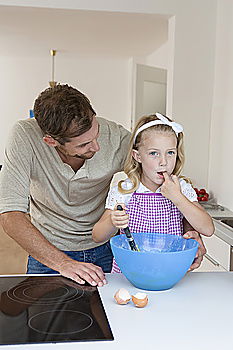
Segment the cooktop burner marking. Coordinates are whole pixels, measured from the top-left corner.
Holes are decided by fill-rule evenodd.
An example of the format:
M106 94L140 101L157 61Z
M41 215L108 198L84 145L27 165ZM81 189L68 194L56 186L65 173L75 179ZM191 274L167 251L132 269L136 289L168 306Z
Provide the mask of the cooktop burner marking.
M55 292L59 291L60 292L55 294L59 294L55 297L54 296L48 297L44 297L43 295L43 300L46 301L55 300L61 298L59 297L64 297L69 294L69 292L68 288L64 286L60 286L58 290ZM37 300L38 298L33 297L29 294L27 294L28 290L30 293L30 290L33 288L30 286L28 287L23 289L23 293L22 294L27 298L33 300ZM43 286L38 286L38 289L42 289L45 287L43 283ZM13 292L14 296L15 296L15 291ZM65 291L62 290L65 289ZM47 282L46 285L48 284Z
M8 297L12 300L20 303L29 304L46 305L53 304L59 301L59 303L64 303L75 300L82 297L84 293L84 290L73 288L75 287L65 285L61 285L57 283L51 282L39 283L41 284L35 283L29 283L25 282L8 291L7 292ZM46 294L46 288L49 290L48 293L52 291L53 295L49 297L47 296L43 296L43 291L45 291L44 294ZM35 289L36 287L37 297L31 296L31 294L35 293ZM42 294L38 296L38 291L41 290Z
M89 328L93 324L93 320L88 314L77 311L71 310L53 310L51 311L45 311L37 314L31 317L28 322L28 326L35 331L41 333L46 334L61 335L72 334L76 333L81 332ZM52 329L56 328L57 324L61 327L61 318L65 320L62 323L62 330L69 328L65 331L53 331ZM45 331L46 326L52 330ZM80 324L80 328L75 328ZM57 318L57 323L56 321Z

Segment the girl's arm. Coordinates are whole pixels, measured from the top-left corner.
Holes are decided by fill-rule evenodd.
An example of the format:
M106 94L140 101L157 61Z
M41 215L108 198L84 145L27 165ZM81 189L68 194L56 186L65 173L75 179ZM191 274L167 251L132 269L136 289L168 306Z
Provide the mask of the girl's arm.
M161 192L164 196L172 201L184 216L188 222L193 228L193 229L206 236L211 236L214 232L214 226L213 221L211 217L201 206L198 202L192 202L188 199L181 193L179 180L177 176L173 175L170 178L167 173L163 173L165 181L161 187Z
M103 242L108 240L112 236L116 233L116 228L117 227L113 226L111 219L111 214L112 210L108 209L107 209L99 220L94 226L92 232L92 237L95 242Z
M193 229L206 236L211 236L214 232L214 226L213 221L211 217L201 206L198 202L192 202L187 199L181 192L180 194L173 202L181 212L190 225L194 228Z
M115 206L114 210L107 209L104 213L100 219L94 226L92 232L92 237L95 242L102 242L106 241L112 237L117 231L118 228L123 228L127 227L128 223L128 216L125 211L116 210ZM125 209L125 205L121 203L117 203L117 205L120 204Z

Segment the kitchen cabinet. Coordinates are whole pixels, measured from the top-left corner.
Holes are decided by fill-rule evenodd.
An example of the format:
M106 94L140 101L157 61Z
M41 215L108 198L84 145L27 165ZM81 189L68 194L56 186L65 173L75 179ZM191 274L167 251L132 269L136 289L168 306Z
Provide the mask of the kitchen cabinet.
M200 267L199 268L194 270L193 272L211 272L226 271L230 271L230 264L231 246L223 240L214 234L213 236L209 237L202 236L203 241L207 251L206 255L204 257Z
M216 263L211 261L211 260L204 257L200 267L199 268L194 270L193 272L222 272L226 271L221 265L217 264Z
M6 234L1 225L0 226L0 274L6 275L7 274L16 274L25 273L27 268L27 263L28 253L11 238Z
M202 237L207 250L207 253L205 257L205 262L206 268L208 268L214 271L230 271L230 262L231 246L223 240L216 235L216 232L213 236L209 237Z
M216 204L209 204L206 206L203 204L204 207L207 211L212 217L214 222L215 227L215 231L213 236L209 237L202 236L205 245L207 250L207 254L206 254L200 267L196 270L200 272L221 271L233 271L233 229L220 221L223 219L229 217L233 217L233 212L223 207Z

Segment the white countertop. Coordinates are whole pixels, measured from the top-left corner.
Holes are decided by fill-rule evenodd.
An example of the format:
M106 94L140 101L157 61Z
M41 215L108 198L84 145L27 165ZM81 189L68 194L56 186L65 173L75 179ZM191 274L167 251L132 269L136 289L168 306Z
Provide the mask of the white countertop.
M227 208L219 205L215 203L211 203L211 201L207 202L199 202L205 209L213 218L216 217L229 217L233 216L233 212Z
M233 272L217 272L205 273L198 272L187 274L172 290L157 292L147 292L149 299L148 305L142 309L137 308L131 303L127 305L117 305L113 296L118 289L123 287L133 294L140 290L134 287L120 274L107 274L108 284L99 290L115 340L111 341L104 341L48 344L32 345L0 346L0 350L20 349L27 350L51 349L62 350L84 349L105 350L118 349L148 350L152 349L165 350L194 350L201 349L209 350L229 349L233 348L232 324L233 312Z
M233 212L226 208L220 206L223 210L215 208L212 208L208 207L208 202L207 204L203 203L202 205L213 219L215 227L215 232L214 234L221 239L232 246L233 246L233 229L219 220L215 219L216 218L221 218L223 219L229 217L233 217Z

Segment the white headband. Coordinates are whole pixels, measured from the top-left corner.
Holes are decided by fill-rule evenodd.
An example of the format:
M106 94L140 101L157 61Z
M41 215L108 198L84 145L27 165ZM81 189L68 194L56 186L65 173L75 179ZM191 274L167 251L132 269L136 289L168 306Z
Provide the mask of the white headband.
M153 120L145 124L140 127L139 128L136 133L134 137L134 143L139 133L148 128L152 126L161 124L168 125L173 129L176 134L177 137L179 133L183 131L183 127L179 124L175 122L171 122L164 116L159 113L155 113L155 114L159 120Z

